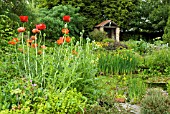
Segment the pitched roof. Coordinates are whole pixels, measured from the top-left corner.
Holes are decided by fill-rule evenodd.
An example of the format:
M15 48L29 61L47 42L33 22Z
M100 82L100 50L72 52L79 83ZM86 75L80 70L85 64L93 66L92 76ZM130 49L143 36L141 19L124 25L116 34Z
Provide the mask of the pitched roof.
M104 26L109 23L111 22L113 25L118 26L116 23L110 20L106 20L104 21L94 27L99 27Z

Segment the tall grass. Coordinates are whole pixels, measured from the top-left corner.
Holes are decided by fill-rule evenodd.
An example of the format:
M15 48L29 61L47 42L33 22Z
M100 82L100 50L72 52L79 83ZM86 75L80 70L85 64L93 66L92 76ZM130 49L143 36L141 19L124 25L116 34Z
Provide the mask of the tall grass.
M98 64L99 72L115 74L132 74L136 69L139 63L137 57L138 57L133 51L124 49L125 50L117 50L113 52L105 52L100 54L99 60Z

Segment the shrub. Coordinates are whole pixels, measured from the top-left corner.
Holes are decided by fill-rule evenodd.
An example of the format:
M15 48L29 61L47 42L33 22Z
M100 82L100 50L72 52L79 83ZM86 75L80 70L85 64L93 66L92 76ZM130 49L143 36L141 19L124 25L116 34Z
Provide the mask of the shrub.
M45 31L46 31L47 38L54 39L58 39L61 35L62 37L62 33L61 31L64 26L65 23L62 21L62 17L65 15L70 15L71 17L71 22L69 24L68 28L70 31L70 36L79 37L79 34L82 29L83 25L83 22L85 18L84 17L79 15L78 10L79 12L79 8L75 8L70 5L65 5L67 6L58 5L60 6L56 6L49 10L47 9L40 9L40 18L39 20L42 24L42 22L46 24L47 28Z
M8 17L4 15L0 15L0 40L1 38L0 42L1 48L0 53L3 52L7 52L9 51L9 47L7 42L11 39L13 38L11 37L16 37L16 32L15 34L16 30L13 28L16 28L16 25L18 25L18 23L13 21Z
M153 89L149 90L145 98L142 100L141 105L141 114L169 114L170 110L170 98L162 93L161 89L155 88L157 89Z
M111 42L106 46L102 46L107 50L113 50L126 48L127 49L128 48L127 45L123 44L119 42L114 41L116 42Z
M104 38L102 42L107 43L114 43L115 41L115 40L110 38L106 38L105 40Z
M89 36L91 40L99 41L103 41L102 40L107 38L107 33L103 31L100 31L96 29L95 30L89 33Z
M146 56L145 59L145 64L149 69L150 72L148 73L160 73L162 74L169 73L168 69L169 70L168 66L169 68L170 64L170 58L169 60L170 56L170 50L168 49L162 49L160 50L156 50L151 53L151 55Z

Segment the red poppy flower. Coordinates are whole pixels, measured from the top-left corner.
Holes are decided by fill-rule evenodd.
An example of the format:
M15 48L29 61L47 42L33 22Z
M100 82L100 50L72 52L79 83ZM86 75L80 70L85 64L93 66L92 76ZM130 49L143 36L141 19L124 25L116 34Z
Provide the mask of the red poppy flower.
M26 29L24 27L20 27L16 30L18 30L18 32L25 32Z
M18 43L14 41L9 41L8 44L15 45Z
M41 31L37 29L33 29L32 32L35 34L40 32Z
M31 40L36 40L37 39L36 36L31 36Z
M28 16L20 16L20 21L23 22L28 22Z
M70 21L70 16L69 15L65 15L64 17L63 15L63 21L66 22L70 22L71 20Z
M18 42L19 42L19 39L17 38L13 38L13 41Z
M32 47L35 48L39 45L37 44L32 44Z
M63 44L64 41L61 39L60 39L55 42L59 45Z
M46 29L46 25L44 24L38 24L37 26L36 24L36 29L41 30L42 30Z
M65 40L68 44L71 40L71 39L68 35L65 39Z
M70 31L66 28L63 28L62 31L63 34L68 34L69 32Z

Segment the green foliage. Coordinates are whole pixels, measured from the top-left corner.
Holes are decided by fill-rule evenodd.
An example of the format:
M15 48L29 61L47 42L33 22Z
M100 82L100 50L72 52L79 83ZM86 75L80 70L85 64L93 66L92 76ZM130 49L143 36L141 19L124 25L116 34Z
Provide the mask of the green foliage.
M104 45L103 47L107 50L113 50L126 48L127 49L128 48L127 45L124 44L120 42L115 41L113 42L108 43L108 45Z
M105 38L107 39L103 39L102 42L107 43L107 42L112 43L116 40L109 38Z
M133 16L138 18L133 18L131 22L130 20L130 25L133 29L134 31L139 32L145 32L149 33L153 32L154 33L158 33L158 31L161 35L163 31L167 21L168 17L167 12L169 11L168 6L169 8L169 4L167 2L163 2L159 0L140 0L140 1L136 8L137 8Z
M79 34L83 27L82 24L85 18L77 13L79 12L79 8L75 8L70 5L65 5L67 6L58 5L60 6L56 6L49 10L45 9L40 9L40 13L39 16L40 14L39 22L45 23L47 27L46 32L47 38L51 39L55 39L55 40L62 36L62 32L61 31L64 26L65 23L64 23L62 19L64 15L70 15L71 17L71 21L68 25L68 29L70 30L70 36L75 36L73 37L79 38Z
M101 53L100 58L99 56L99 60L98 67L100 72L115 74L128 74L134 72L139 64L137 63L139 63L137 57L138 59L138 55L136 55L133 51L124 49L125 50L118 50L113 53Z
M18 24L18 23L12 20L8 17L4 15L0 15L0 35L1 33L0 37L4 39L6 38L6 40L9 40L9 37L13 37L16 36L15 32L17 31L15 29Z
M21 79L13 79L15 80L11 80L11 82L7 82L7 83L2 89L2 86L0 86L0 90L4 92L0 94L0 100L2 101L0 104L0 114L2 113L6 113L8 112L10 114L17 113L15 114L22 113L39 113L37 114L44 113L48 114L55 113L59 113L63 114L67 113L84 112L84 109L86 105L87 99L86 97L82 96L82 94L75 89L72 89L65 92L59 92L61 91L55 92L54 93L52 88L49 90L44 90L41 88L40 88L38 84L31 80Z
M95 30L89 33L89 36L91 40L100 41L101 41L107 38L107 33L103 31L100 31L96 29Z
M86 105L87 100L86 97L82 96L82 94L75 89L70 89L72 90L69 90L64 93L60 92L62 93L51 93L49 92L47 97L49 98L45 101L45 100L44 98L42 105L40 102L34 105L34 107L37 111L37 113L47 113L45 114L58 113L56 114L60 113L63 114L68 113L72 114L73 113L84 113L84 109Z
M144 63L149 69L148 73L155 74L165 74L169 73L168 69L169 71L170 69L168 68L170 64L170 58L169 60L170 55L169 52L170 50L168 49L162 49L160 50L156 50L151 53L151 54L146 56L145 59L145 63Z
M170 96L170 81L168 81L167 86L167 91Z
M170 29L170 12L169 10L169 15L168 20L166 24L166 26L164 30L163 40L168 43L170 44L170 31L169 33ZM169 8L170 10L170 7Z
M12 38L17 36L15 27L18 26L18 23L12 20L7 16L3 15L0 15L0 38L1 38L0 42L1 48L0 52L1 54L4 53L9 52L10 47L8 45L8 41L12 39Z
M142 101L141 104L141 114L169 114L170 110L170 98L168 96L164 95L163 94L161 90L159 89L151 89Z
M139 1L137 0L138 1L130 0L115 0L117 1L113 0L111 1L103 0L102 4L101 2L103 9L104 14L106 17L106 18L110 19L117 23L121 28L128 29L129 27L129 20L133 20L135 16L133 15L137 6L138 6Z
M128 84L128 95L131 103L139 103L143 97L146 91L146 86L142 79L134 77L135 78L130 78Z

